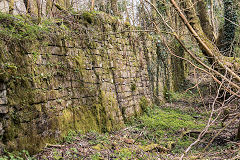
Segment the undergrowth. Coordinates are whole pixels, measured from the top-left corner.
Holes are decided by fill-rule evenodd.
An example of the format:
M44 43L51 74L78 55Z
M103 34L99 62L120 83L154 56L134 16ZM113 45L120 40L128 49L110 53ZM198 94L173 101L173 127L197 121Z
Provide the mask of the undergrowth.
M1 28L0 32L1 38L4 38L4 40L15 40L19 41L26 40L32 41L35 40L39 40L45 38L50 31L50 27L53 23L49 20L46 20L39 24L34 23L34 20L32 20L26 17L18 15L13 15L2 13L0 11L0 28Z
M201 131L206 123L203 118L193 118L200 114L191 110L191 113L175 108L163 108L155 106L140 117L132 119L127 125L127 128L115 132L102 134L92 131L88 133L84 134L82 132L70 131L63 139L60 146L65 146L61 149L53 148L54 149L48 148L45 153L43 152L34 157L49 159L48 158L58 159L73 158L73 159L80 158L89 158L94 160L103 159L107 157L111 157L114 159L153 159L160 156L178 155L184 151L192 142L196 140L196 137L190 136L186 136L186 133L190 131ZM21 159L21 157L27 157L31 158L28 153L25 151L19 154L7 153L5 157L2 157L2 160L9 159L15 160L16 159ZM201 149L200 146L194 146L191 151L193 153L200 153ZM167 154L166 154L155 147L160 147L167 149ZM83 148L88 149L89 153L87 154L80 152ZM216 150L220 150L224 148L219 146ZM82 148L80 144L85 144L86 146ZM199 115L202 117L205 115Z
M197 115L199 113L192 113L190 114L185 112L178 109L164 108L155 107L148 113L143 115L143 116L138 119L134 119L131 124L132 125L136 126L136 128L143 129L146 131L145 136L145 140L142 139L142 144L147 144L146 140L151 140L155 143L161 144L161 145L172 148L173 147L168 145L174 145L173 152L179 152L183 150L184 148L192 143L194 139L193 138L183 137L183 134L187 132L192 130L196 131L197 130L201 131L201 129L205 126L204 122L200 120L196 120L193 115Z

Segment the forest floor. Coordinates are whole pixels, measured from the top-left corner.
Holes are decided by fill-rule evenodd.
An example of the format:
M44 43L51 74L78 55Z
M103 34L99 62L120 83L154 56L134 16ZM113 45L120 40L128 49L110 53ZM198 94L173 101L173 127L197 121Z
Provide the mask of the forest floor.
M149 114L144 115L138 119L135 119L123 129L112 133L99 134L95 132L84 134L74 132L70 132L68 136L66 136L62 144L49 145L40 153L34 156L37 159L90 159L94 160L109 159L116 159L120 160L135 159L143 160L150 159L167 159L165 160L179 159L184 151L190 144L196 140L197 136L206 123L206 114L199 114L188 107L183 110L178 108L173 109L168 106L160 106L162 107L157 107L150 111ZM240 143L231 141L231 135L221 134L216 138L208 149L203 152L204 147L206 147L208 143L215 134L214 130L221 127L217 125L214 125L199 143L192 148L185 158L188 159L230 159L239 155L240 155L239 150ZM173 103L170 105L178 105L183 103Z
M168 160L179 159L184 152L197 138L200 133L205 127L209 118L212 104L215 96L210 94L209 83L210 82L204 81L198 86L202 89L203 94L199 94L197 87L186 90L180 93L169 93L168 103L158 106L154 106L140 117L134 118L127 123L125 128L114 132L101 134L94 132L90 132L86 134L79 132L72 131L66 136L64 138L62 142L58 144L49 144L39 153L31 157L25 152L20 153L28 159L90 159L94 160L109 159L125 160L130 159L137 159L141 160L152 159L164 159ZM197 144L193 146L189 152L185 155L184 159L209 159L213 160L228 159L240 159L240 141L235 141L234 136L237 131L237 126L239 119L227 126L218 136L217 134L222 128L221 121L217 120L213 125L211 125L206 133ZM209 143L215 135L217 135L213 142ZM193 86L191 81L186 88ZM218 114L213 114L214 119ZM208 148L204 149L208 144L210 144ZM220 115L220 120L223 118Z

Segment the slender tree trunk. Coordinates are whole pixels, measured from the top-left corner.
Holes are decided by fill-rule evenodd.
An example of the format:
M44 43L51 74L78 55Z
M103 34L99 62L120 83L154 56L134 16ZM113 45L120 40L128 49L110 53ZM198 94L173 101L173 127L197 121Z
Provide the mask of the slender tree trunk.
M217 35L215 23L214 10L214 1L212 0L210 2L210 18L211 26L213 27L213 31L214 39L217 39L216 33Z
M95 2L95 0L91 0L91 10L94 10Z
M209 40L214 41L215 41L215 39L212 25L210 23L209 18L210 20L209 16L209 12L208 14L206 7L207 8L206 2L202 0L199 0L197 3L198 16L200 21L201 26L202 28Z
M65 0L65 6L67 10L71 7L70 0Z
M9 14L13 14L14 8L14 0L10 0L9 3Z
M118 11L117 0L111 0L111 9L113 13L113 15L118 16Z
M52 17L53 15L52 11L53 9L53 4L52 0L47 0L46 3L46 15Z
M185 79L184 67L183 60L179 58L172 55L170 56L171 58L171 74L170 85L171 83L170 89L175 92L178 91L180 91L182 85ZM184 57L184 50L180 44L176 41L173 41L171 45L173 50L174 54L180 57Z
M238 130L236 138L238 140L240 140L240 121L239 123Z
M30 14L32 13L31 8L30 0L25 0L23 1L26 9L26 11L29 15Z
M157 15L155 8L151 7L153 8L151 9L153 21L156 19ZM156 0L151 0L151 3L155 6L157 6L157 4Z
M224 24L223 29L221 33L221 37L220 35L217 42L217 45L222 54L225 56L231 57L235 55L233 53L234 48L234 44L233 44L235 36L236 27L237 19L236 9L235 5L238 5L232 0L223 0L224 6Z
M236 81L236 82L240 82L240 76L236 73L234 72L240 69L240 63L238 62L237 61L240 60L236 58L236 61L237 62L232 62L231 57L226 57L222 55L219 51L217 47L213 42L209 40L202 28L199 19L191 1L192 0L185 0L185 12L187 16L187 19L185 16L182 11L174 0L171 0L171 2L177 11L178 11L179 15L184 22L186 26L198 43L200 48L207 57L212 64L215 62L217 64L214 66L219 66L222 70L226 70ZM237 85L234 86L238 89L240 88L238 85ZM228 63L231 62L233 63Z
M41 8L41 4L40 0L36 0L37 4L38 16L38 23L41 23L41 16L42 12Z

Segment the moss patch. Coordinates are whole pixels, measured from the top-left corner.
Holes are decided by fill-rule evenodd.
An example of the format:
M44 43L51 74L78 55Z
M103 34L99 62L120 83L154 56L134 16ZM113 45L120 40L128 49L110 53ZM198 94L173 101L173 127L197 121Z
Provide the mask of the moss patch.
M142 96L144 97L141 97L139 104L139 105L143 112L148 112L150 109L150 102L145 98L147 97Z
M174 152L179 152L179 147L183 148L182 147L190 145L192 142L189 138L182 139L181 135L187 131L194 130L201 130L205 125L203 121L194 119L192 115L189 114L178 109L165 108L161 109L157 107L153 109L152 109L149 114L146 114L142 116L138 122L134 122L139 128L143 128L144 127L147 131L148 132L147 137L154 140L154 143L160 144L167 147L168 143L177 142L176 144L176 148L174 148Z
M83 19L87 21L88 23L92 24L94 22L95 18L93 13L91 12L84 12L82 15Z

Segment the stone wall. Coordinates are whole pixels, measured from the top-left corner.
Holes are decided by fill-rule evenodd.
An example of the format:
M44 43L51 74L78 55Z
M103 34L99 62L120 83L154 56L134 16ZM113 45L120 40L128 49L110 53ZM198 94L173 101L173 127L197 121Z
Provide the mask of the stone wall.
M53 143L59 140L71 130L80 130L86 132L92 130L103 132L116 130L124 126L124 121L133 116L137 116L143 112L153 99L153 87L150 82L149 77L150 69L155 67L151 66L155 60L156 54L155 42L152 37L144 33L128 32L133 28L126 23L102 13L84 13L77 21L78 31L67 27L67 24L59 24L51 27L63 28L56 31L52 30L43 34L45 38L38 36L26 39L25 35L18 39L12 36L1 33L0 46L0 60L1 64L0 68L1 72L0 79L0 133L2 136L2 142L7 149L17 150L27 149L32 153L45 146L46 143ZM11 16L0 15L1 24L0 29L6 29L7 24L15 24L18 28L15 34L20 34L24 27L25 23L19 24L24 19L17 19ZM159 81L159 91L161 92L163 87ZM157 98L162 99L162 94Z
M0 81L0 113L1 115L6 114L8 110L7 109L7 95L6 84ZM2 122L3 120L4 119L0 119L1 120L0 125L0 136L3 136L4 131Z

